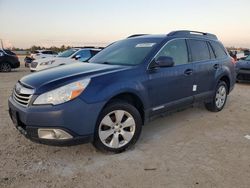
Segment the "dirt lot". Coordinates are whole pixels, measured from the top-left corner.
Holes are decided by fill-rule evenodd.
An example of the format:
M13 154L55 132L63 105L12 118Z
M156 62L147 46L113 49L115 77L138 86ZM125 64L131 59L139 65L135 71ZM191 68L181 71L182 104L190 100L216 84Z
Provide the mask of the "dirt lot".
M153 121L144 127L140 140L132 149L124 153L115 155L100 153L90 144L68 147L53 147L33 143L23 137L14 127L8 115L7 100L16 81L30 72L23 65L20 69L6 74L0 73L0 187L105 187L174 187L178 188L187 187L205 187L250 188L250 141L244 137L250 134L250 84L237 84L234 90L229 96L227 105L223 111L218 113L207 112L202 105Z

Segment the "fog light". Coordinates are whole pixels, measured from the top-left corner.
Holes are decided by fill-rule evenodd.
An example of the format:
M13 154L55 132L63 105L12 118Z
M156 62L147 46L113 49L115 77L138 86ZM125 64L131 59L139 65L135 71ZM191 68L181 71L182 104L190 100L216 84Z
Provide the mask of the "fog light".
M38 134L39 138L46 139L62 140L74 138L71 135L63 130L59 129L38 129Z

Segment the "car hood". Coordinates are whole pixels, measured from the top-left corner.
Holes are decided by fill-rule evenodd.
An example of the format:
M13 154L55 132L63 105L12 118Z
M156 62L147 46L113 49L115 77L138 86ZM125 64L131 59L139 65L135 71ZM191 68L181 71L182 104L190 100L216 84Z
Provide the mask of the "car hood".
M31 88L35 90L35 94L40 94L53 89L59 87L77 80L87 78L91 78L97 76L101 74L107 74L113 72L124 70L129 68L129 66L111 65L100 64L86 63L73 63L75 64L61 66L51 69L49 69L38 72L33 73L22 78L19 82L23 85L29 88Z

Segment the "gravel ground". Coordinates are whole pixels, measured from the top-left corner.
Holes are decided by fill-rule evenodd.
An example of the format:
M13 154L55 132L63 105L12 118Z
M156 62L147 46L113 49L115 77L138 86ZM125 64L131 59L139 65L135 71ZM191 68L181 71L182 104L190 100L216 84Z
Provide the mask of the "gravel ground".
M25 75L30 73L22 64L21 68L10 73L0 73L0 169L0 187L73 187L168 187L180 188L185 187L205 187L250 188L250 140L244 137L250 134L250 84L237 84L234 90L230 95L224 110L218 113L210 113L201 105L153 121L144 126L141 138L135 146L125 153L113 155L99 152L90 144L68 147L54 147L33 143L23 137L14 127L8 115L7 100L16 81Z

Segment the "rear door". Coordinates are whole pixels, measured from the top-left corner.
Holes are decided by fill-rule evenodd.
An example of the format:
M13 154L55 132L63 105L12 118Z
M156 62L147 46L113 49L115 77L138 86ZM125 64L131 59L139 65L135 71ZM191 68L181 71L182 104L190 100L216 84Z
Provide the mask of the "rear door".
M215 78L216 70L219 69L219 65L217 59L216 61L215 56L210 44L207 41L203 40L193 39L189 39L187 40L191 56L191 61L193 65L194 73L194 86L193 91L195 96L195 100L203 100L211 96L212 96L214 87L216 83L215 82Z
M152 112L151 110L152 115L159 113L166 110L170 110L174 108L177 108L182 106L191 104L193 102L193 98L192 89L194 80L193 73L193 64L189 63L188 52L186 43L185 39L174 39L166 44L157 54L154 59L156 59L161 56L167 56L172 57L175 63L173 67L161 68L153 69L148 71L149 78L148 85L148 91L151 102Z

